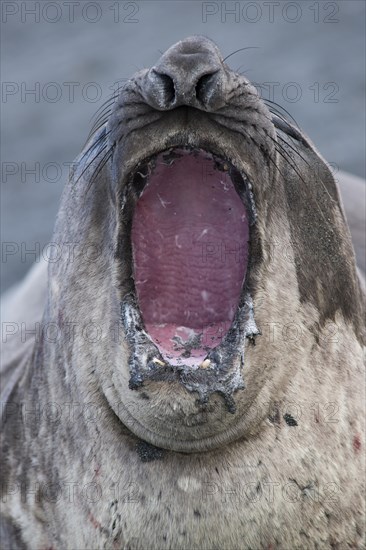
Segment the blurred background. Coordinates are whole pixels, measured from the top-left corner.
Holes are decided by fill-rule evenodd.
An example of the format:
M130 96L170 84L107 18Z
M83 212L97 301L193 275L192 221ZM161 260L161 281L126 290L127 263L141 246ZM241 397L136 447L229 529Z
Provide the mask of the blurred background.
M310 137L335 172L340 168L365 178L365 2L361 0L287 2L283 1L204 2L194 1L141 1L125 2L117 0L53 2L24 1L1 2L2 18L1 58L2 72L2 146L1 223L3 247L2 262L2 292L21 278L51 237L60 196L68 174L68 166L81 150L91 126L90 119L103 102L135 71L153 65L163 51L180 39L193 34L204 34L216 42L225 57L240 48L257 47L235 53L226 60L232 68L244 73L253 82L261 86L262 96L282 105Z

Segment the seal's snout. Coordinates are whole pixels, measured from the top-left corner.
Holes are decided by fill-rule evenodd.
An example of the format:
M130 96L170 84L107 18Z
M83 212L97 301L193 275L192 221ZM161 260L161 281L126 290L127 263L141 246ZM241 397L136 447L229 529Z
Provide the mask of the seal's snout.
M220 53L216 45L210 40L201 36L196 36L180 41L165 52L158 62L147 74L145 89L145 98L148 104L158 110L170 110L176 107L183 106L193 107L207 111L214 111L221 107L225 104L224 93L224 85L226 81L226 74Z

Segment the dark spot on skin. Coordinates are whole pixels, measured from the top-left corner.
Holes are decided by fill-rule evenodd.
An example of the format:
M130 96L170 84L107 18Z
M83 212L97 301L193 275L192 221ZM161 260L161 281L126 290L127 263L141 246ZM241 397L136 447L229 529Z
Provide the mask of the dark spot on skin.
M276 424L279 425L280 423L280 412L278 406L274 405L272 409L270 415L269 414L268 419L272 424Z
M319 324L318 323L314 323L314 325L310 327L309 328L310 332L313 334L314 338L316 344L319 345L320 340L319 335L321 328Z
M255 346L256 344L255 339L255 335L248 335L247 337L251 345Z
M290 482L295 484L300 490L301 491L303 496L306 497L310 496L308 491L311 491L314 487L314 483L310 481L307 485L303 486L302 486L298 483L296 479L292 478L288 478Z
M236 410L236 404L232 396L230 395L223 394L222 392L217 392L223 396L226 408L229 413L234 414L235 414Z
M356 452L360 451L361 447L361 442L359 434L356 434L353 439L353 448L355 452Z
M135 390L142 386L142 378L137 375L135 376L131 376L130 380L129 381L129 389L134 390Z
M150 399L148 395L144 392L143 392L139 394L142 399L148 400Z
M195 509L194 510L194 516L200 518L201 516L201 514L199 510Z
M319 416L318 412L315 412L314 419L315 417L315 422L318 423L319 423Z
M297 421L288 413L285 413L283 417L287 425L293 427L298 425Z
M151 462L155 460L159 460L163 458L164 454L164 450L156 447L142 440L140 440L136 445L136 449L139 456L142 462Z

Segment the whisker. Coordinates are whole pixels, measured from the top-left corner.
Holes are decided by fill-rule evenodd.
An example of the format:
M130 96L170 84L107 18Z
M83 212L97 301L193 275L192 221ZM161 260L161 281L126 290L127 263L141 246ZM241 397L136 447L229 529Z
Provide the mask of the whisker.
M285 149L277 142L271 138L274 142L275 144L275 148L277 152L288 164L301 180L304 183L306 183L301 174L298 170L295 164L291 162L292 160L291 158Z
M278 111L278 108L279 109L285 112L286 116L292 121L297 128L299 128L299 126L296 121L290 113L283 107L275 102L272 101L267 99L263 99L264 103L269 103L272 105L267 105L267 106L271 112L271 108L272 109L275 111L277 110L277 113L281 114L281 111ZM280 116L283 117L283 116L284 115Z
M295 153L309 166L309 164L307 160L299 153L299 151L279 135L277 133L277 138L281 140L282 142L286 143L287 146Z
M223 62L224 62L230 57L242 51L244 51L250 49L260 49L260 47L256 46L250 46L252 47L247 47L241 48L235 51L228 55L224 58L223 57Z
M80 174L75 182L76 185L80 179L88 169L95 160L100 154L107 146L107 144L106 144L101 148L99 149L97 153L87 165L83 170L81 174Z
M266 155L267 154L269 159L278 171L283 179L284 179L284 175L282 173L280 169L276 163L273 159L269 151L266 151ZM260 145L253 139L255 138L250 137L251 140L260 151L262 152Z
M300 173L297 168L296 163L295 165L291 156L286 150L283 145L282 145L271 136L264 130L264 131L266 135L274 144L277 151L291 167L296 173L301 180L305 183ZM298 153L301 158L308 164L306 160ZM286 140L282 140L283 142L287 144ZM295 151L294 147L292 149Z
M93 116L91 120L94 118L95 119L92 127L89 133L88 138L89 139L91 135L97 131L101 126L107 122L112 110L114 101L116 100L113 99L113 101L109 100L109 103L105 102L104 107L97 117L96 116L97 113Z
M119 93L115 93L117 94L114 94L105 101L102 104L93 115L90 120L90 122L97 116L100 110L107 106L107 104L115 102L119 95Z
M271 113L276 115L287 123L290 119L298 129L299 127L296 121L293 117L284 107L277 103L271 100L261 97L259 98L264 102ZM256 88L262 89L263 85L259 83L252 82L253 86Z
M103 120L99 120L98 125L96 123L93 127L89 133L88 138L89 140L91 136L96 133L108 122L109 118L109 113L108 116L106 115Z
M82 158L86 157L95 147L99 146L101 142L107 138L107 137L111 132L111 130L108 131L108 132L104 130L98 138L93 142L92 143L88 149L83 153L83 157ZM88 142L90 139L90 137L88 137L83 147L85 147Z
M240 65L235 72L243 76L247 74L253 70L250 68L248 68L242 69L242 65Z
M298 171L293 164L290 163L286 157L282 154L280 150L276 148L277 151L291 167L304 184L306 185L306 183L304 179ZM315 198L315 202L320 213L321 217L322 217L326 224L330 224L329 220L326 219L323 212L318 203L316 199ZM333 203L335 203L324 183L323 183L320 178L318 181L322 186L324 190ZM308 162L304 159L303 159L306 164L311 168ZM268 135L269 138L276 143L274 139L272 137ZM281 146L283 152L284 151L288 155L287 151ZM283 141L288 145L289 145L285 140L281 140ZM279 145L277 141L277 144L279 147L280 143ZM301 156L299 153L298 154Z
M93 127L98 124L100 120L106 116L106 113L110 114L112 110L112 106L110 105L111 106L106 106L105 109L103 109L96 119L93 124Z
M114 148L114 144L113 144L102 158L98 164L95 170L95 171L91 177L86 189L86 194L88 193L93 183L101 171L113 155Z

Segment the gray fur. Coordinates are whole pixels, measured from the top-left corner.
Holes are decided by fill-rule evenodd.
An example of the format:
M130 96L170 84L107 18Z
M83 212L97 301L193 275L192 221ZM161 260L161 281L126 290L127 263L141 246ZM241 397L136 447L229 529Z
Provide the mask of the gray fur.
M74 255L49 264L47 299L41 328L59 327L55 337L42 329L17 361L17 376L5 368L7 407L3 412L3 504L5 548L42 548L188 549L363 548L365 512L363 315L364 299L359 285L353 248L334 179L322 158L303 133L275 120L246 78L229 71L215 45L204 37L191 37L169 49L154 69L138 72L122 91L105 126L92 137L64 191L53 240L59 243L77 243ZM243 336L240 346L244 353L245 388L234 391L235 412L228 410L221 395L212 392L205 407L197 403L197 395L165 371L153 374L144 347L134 348L120 314L134 290L126 231L128 220L125 190L132 172L147 157L168 147L187 145L208 149L229 159L252 182L257 214L246 286L253 300L255 322L261 331L254 344ZM89 320L99 325L102 335L94 343L84 330ZM100 158L97 154L105 146L113 148L113 156L99 172ZM141 384L130 390L129 383L137 360L141 366ZM170 72L175 83L175 100L158 75ZM199 97L190 91L211 69L214 76L203 81ZM93 261L84 251L91 242L99 248ZM275 146L281 140L281 155ZM192 53L199 52L196 65Z

